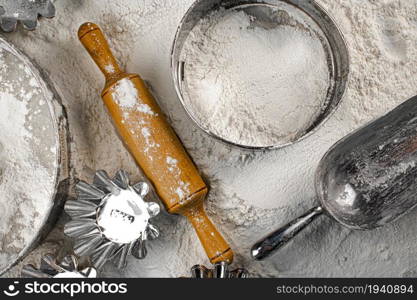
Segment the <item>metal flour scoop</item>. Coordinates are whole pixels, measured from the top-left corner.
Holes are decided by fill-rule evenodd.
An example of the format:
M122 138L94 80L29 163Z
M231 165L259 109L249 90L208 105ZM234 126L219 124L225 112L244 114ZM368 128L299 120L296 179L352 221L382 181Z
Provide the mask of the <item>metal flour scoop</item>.
M387 114L347 136L334 145L325 155L321 161L316 173L316 193L320 204L303 215L279 229L257 243L252 247L251 254L255 259L262 260L284 245L321 214L325 213L346 227L353 229L371 229L379 227L398 218L413 208L417 203L417 95L410 99Z

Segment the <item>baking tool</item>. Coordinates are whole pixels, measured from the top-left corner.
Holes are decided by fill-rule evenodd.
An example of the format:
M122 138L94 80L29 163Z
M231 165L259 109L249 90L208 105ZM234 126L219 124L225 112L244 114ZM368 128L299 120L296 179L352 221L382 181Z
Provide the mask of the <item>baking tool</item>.
M94 266L100 268L109 260L114 260L119 268L123 268L126 264L127 256L131 254L140 260L147 255L146 244L147 239L154 239L160 235L157 228L148 221L160 213L159 205L154 202L145 202L144 198L149 193L149 185L143 181L130 185L128 174L121 169L116 174L112 180L105 171L97 171L92 185L80 180L76 186L78 200L68 200L65 205L65 210L73 219L65 225L64 233L75 239L74 252L80 256L90 255Z
M1 79L0 90L0 104L1 118L9 123L17 122L17 116L21 115L18 109L7 117L7 97L15 97L16 105L23 106L27 112L24 122L26 135L25 142L25 147L19 146L19 152L10 156L9 152L13 153L18 145L12 144L1 144L5 141L0 141L0 188L13 189L13 184L20 181L24 178L24 184L19 187L19 195L13 205L7 200L10 195L0 194L0 227L8 230L0 230L0 238L3 242L0 248L0 275L6 271L35 247L38 243L51 229L69 190L68 127L65 110L61 103L61 99L46 75L24 54L6 41L0 37L0 75ZM13 130L8 130L17 127L16 123L7 129L1 127L2 131L13 135ZM37 189L38 185L42 185L42 189ZM29 161L22 157L30 157ZM11 170L7 165L14 166ZM19 169L20 165L27 166ZM13 163L6 163L11 159Z
M97 271L92 267L87 267L80 270L78 260L74 255L69 255L65 257L62 261L58 262L52 254L48 254L41 258L41 261L39 269L32 265L27 265L23 266L21 274L24 278L97 278Z
M122 71L116 62L101 31L97 25L90 23L86 23L80 27L78 35L81 41L105 76L106 82L102 95L103 100L113 120L114 124L126 145L146 176L150 180L169 213L181 214L187 217L194 227L201 242L211 262L215 263L221 261L232 262L233 253L229 246L208 218L203 207L203 201L208 191L207 187L177 136L166 120L162 112L141 78L136 74L128 74Z
M178 97L189 116L201 129L209 135L225 143L245 148L256 149L267 149L278 148L288 145L312 134L323 122L329 118L341 101L347 83L349 70L349 60L347 47L341 32L325 10L313 1L289 0L285 1L275 0L215 0L198 0L192 5L183 18L177 30L172 48L171 61L172 75ZM322 102L322 106L319 115L309 128L291 139L292 142L279 144L259 146L237 143L215 132L202 123L193 109L186 100L187 95L185 77L187 70L187 61L180 58L185 43L191 31L201 19L205 18L220 9L232 11L242 11L249 15L252 20L251 26L255 27L259 26L263 28L276 28L280 26L294 26L284 7L296 8L304 16L304 20L295 26L309 26L310 35L319 39L327 56L330 79L326 97ZM276 81L271 78L271 85ZM285 77L285 69L283 72L282 76Z
M230 271L229 272L229 267L227 263L223 262L216 263L212 269L207 268L202 265L196 265L192 267L191 272L192 278L201 278L199 279L208 278L223 278L221 279L230 278L248 278L249 276L248 272L244 269L240 268Z
M38 17L43 16L41 17L51 18L55 16L55 8L51 0L0 0L0 27L3 31L8 32L14 31L16 29L18 20L22 24L25 29L30 30L36 29Z
M417 97L416 95L390 112L347 136L334 145L324 156L319 165L316 174L316 192L320 205L312 209L305 214L274 232L264 239L255 244L252 249L252 256L257 259L263 259L284 245L315 219L325 213L346 227L353 229L373 229L395 220L413 208L417 203L417 184L415 180L417 173Z

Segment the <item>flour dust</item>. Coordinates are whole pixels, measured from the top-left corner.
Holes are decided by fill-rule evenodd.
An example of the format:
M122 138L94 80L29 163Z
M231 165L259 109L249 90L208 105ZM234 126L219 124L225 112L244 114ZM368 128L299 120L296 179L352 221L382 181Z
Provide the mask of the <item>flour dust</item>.
M197 24L190 33L181 52L181 60L184 64L184 76L183 87L185 103L202 127L222 138L237 144L257 147L287 144L303 136L322 112L326 97L330 79L326 41L317 25L304 13L287 4L282 4L274 9L268 6L249 6L242 10L219 10L212 13ZM266 26L264 20L256 15L269 14L282 21L271 28Z

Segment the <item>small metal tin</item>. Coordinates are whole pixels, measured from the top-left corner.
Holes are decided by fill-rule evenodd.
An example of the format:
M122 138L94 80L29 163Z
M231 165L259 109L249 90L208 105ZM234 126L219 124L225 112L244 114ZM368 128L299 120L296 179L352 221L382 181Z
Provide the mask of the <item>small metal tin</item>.
M122 268L126 265L127 256L131 254L140 260L147 255L146 244L147 239L156 239L159 235L159 230L148 221L160 213L160 206L154 202L145 202L144 197L149 193L149 185L143 181L130 186L128 174L121 169L116 174L112 180L105 171L97 171L92 185L82 181L76 185L78 200L68 200L65 205L65 210L73 219L65 225L64 233L75 239L74 252L80 256L90 256L95 267L100 268L108 261L112 260L116 262L117 267Z
M28 30L32 30L36 29L38 17L42 17L51 18L55 16L55 7L51 0L0 0L0 28L5 32L11 32L16 30L18 21L22 24L24 29Z
M62 261L58 262L52 254L48 254L41 258L41 261L39 269L32 265L25 265L22 269L21 276L25 278L97 278L97 271L92 267L80 268L77 257L73 255L69 255L65 257Z
M348 79L349 73L349 56L346 43L344 37L334 21L324 9L314 1L293 0L197 0L188 10L182 19L178 27L172 47L171 54L171 71L176 91L182 105L189 116L205 133L229 145L237 146L241 148L260 150L280 148L294 143L307 137L316 131L332 114L338 106L344 94ZM326 39L329 47L328 62L330 75L330 79L326 98L322 107L319 115L308 129L304 131L302 135L293 141L279 144L260 146L255 146L236 143L218 135L203 126L195 115L192 109L187 104L183 90L185 62L181 60L181 52L189 34L197 23L214 11L221 9L231 10L244 9L249 6L262 6L266 8L276 7L283 3L291 5L303 12L318 25ZM262 23L266 26L270 26L274 27L279 17L265 13L261 13L259 17L263 18Z
M191 268L191 278L198 278L200 279L211 278L225 279L230 278L248 278L249 275L246 269L240 268L233 270L229 270L229 265L225 262L219 262L214 265L212 269L210 269L202 265L196 265Z

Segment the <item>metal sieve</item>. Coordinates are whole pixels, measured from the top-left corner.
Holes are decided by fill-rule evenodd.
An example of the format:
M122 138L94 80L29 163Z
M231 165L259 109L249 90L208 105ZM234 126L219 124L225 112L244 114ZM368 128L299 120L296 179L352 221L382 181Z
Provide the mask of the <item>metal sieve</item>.
M320 125L324 123L335 110L341 101L347 84L349 72L349 56L346 44L341 32L333 20L323 8L313 1L293 0L282 1L278 0L198 0L190 7L181 21L176 33L171 52L171 70L176 92L185 110L191 119L205 132L209 135L227 144L249 149L258 149L262 150L280 148L294 143L309 136L318 129ZM284 141L269 145L248 145L231 140L214 132L201 122L196 115L196 111L186 102L185 83L185 75L187 64L180 56L190 33L199 21L220 9L227 11L242 10L252 18L256 19L258 24L267 29L274 28L280 25L287 25L288 20L281 15L283 4L289 5L302 13L310 23L315 24L323 37L320 41L325 52L329 74L329 79L325 98L321 102L319 111L306 130L299 133L289 141ZM312 96L306 94L306 98Z
M51 179L50 183L44 185L43 189L49 195L42 202L43 207L31 211L27 208L23 213L20 206L29 205L36 192L31 190L25 184L20 187L22 191L19 201L20 205L12 208L16 211L15 217L7 222L7 231L0 232L2 247L0 251L0 275L21 260L42 240L53 226L67 196L69 189L69 136L66 112L62 104L59 94L49 80L46 74L41 71L28 57L5 40L0 37L0 53L4 61L2 66L8 75L3 77L0 92L4 92L8 86L20 88L23 86L28 87L24 90L31 95L27 105L30 109L31 114L27 116L26 124L31 127L33 137L30 141L30 146L34 156L39 162L39 167L48 172ZM19 243L22 224L30 231L30 238ZM37 174L33 168L34 173L26 174L19 173L18 176L27 176L34 178ZM0 203L2 203L4 195L0 195ZM3 161L0 154L0 163ZM35 85L37 89L34 93Z

